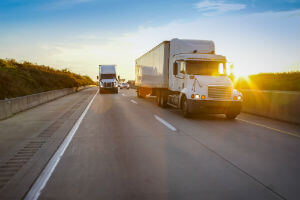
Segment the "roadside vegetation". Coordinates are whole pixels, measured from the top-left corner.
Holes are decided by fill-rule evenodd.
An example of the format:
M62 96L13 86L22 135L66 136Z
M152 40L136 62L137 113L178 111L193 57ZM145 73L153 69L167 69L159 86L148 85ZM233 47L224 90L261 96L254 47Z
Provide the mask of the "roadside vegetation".
M0 59L0 99L10 98L38 93L47 91L60 89L67 88L76 87L95 84L90 77L77 74L73 73L66 69L60 70L55 69L47 66L34 64L27 62L20 63L12 59Z
M250 89L271 90L292 91L300 91L300 71L295 71L293 72L271 73L263 73L252 75L249 76L244 78L240 78L235 81L235 88L238 89Z

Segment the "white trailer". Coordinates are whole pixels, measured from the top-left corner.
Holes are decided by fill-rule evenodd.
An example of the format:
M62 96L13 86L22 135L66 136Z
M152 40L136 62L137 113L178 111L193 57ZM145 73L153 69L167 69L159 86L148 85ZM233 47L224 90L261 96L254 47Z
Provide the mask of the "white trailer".
M137 87L137 93L138 97L144 97L147 95L157 96L157 104L162 107L169 105L183 110L185 118L192 113L203 113L226 114L227 118L234 119L241 111L242 94L233 88L233 84L228 75L230 68L226 67L226 57L215 54L215 47L213 41L203 40L191 40L173 39L170 41L164 41L142 56L137 59L135 69L136 77L135 84Z
M99 65L99 77L98 75L99 83L99 93L109 92L118 93L118 85L116 71L116 65Z

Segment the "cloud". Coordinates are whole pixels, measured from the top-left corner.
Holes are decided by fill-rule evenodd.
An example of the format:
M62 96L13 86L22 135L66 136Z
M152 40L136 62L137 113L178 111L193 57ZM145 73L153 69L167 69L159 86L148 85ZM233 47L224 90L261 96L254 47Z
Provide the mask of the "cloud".
M289 11L256 13L239 15L239 17L233 16L224 16L216 18L206 18L201 17L197 19L186 21L174 21L164 25L158 26L142 26L131 32L124 33L106 32L102 29L90 31L86 30L82 32L78 31L72 31L72 34L68 33L63 33L52 38L38 35L48 34L53 35L53 32L36 32L37 36L35 37L31 34L25 34L21 39L17 33L6 38L0 37L0 47L1 57L6 58L14 58L18 60L26 60L61 68L68 68L77 73L87 74L95 79L98 72L97 64L109 64L114 63L118 65L118 71L121 76L130 79L134 79L135 59L143 54L164 40L169 40L173 38L192 39L201 39L214 40L216 47L216 53L226 56L229 61L234 63L237 73L248 73L271 72L294 70L300 70L299 66L300 61L299 57L300 47L300 20L299 9Z
M241 10L246 8L246 6L245 4L235 3L227 3L224 1L219 1L206 0L199 2L195 5L197 9L205 15L213 15L231 11L236 11Z

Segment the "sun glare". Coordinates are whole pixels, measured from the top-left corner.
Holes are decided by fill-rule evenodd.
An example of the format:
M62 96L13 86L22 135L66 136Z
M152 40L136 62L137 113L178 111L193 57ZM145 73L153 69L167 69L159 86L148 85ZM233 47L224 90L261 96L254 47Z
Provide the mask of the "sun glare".
M239 78L244 78L244 79L248 77L250 74L244 71L236 70L233 71L234 76L238 79Z

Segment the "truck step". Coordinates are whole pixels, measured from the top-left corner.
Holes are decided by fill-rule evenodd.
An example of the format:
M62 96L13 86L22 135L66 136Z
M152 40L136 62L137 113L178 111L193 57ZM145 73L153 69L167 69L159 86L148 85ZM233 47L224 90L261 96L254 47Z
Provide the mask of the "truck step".
M166 104L172 107L177 109L179 107L175 105L170 103L168 103Z

